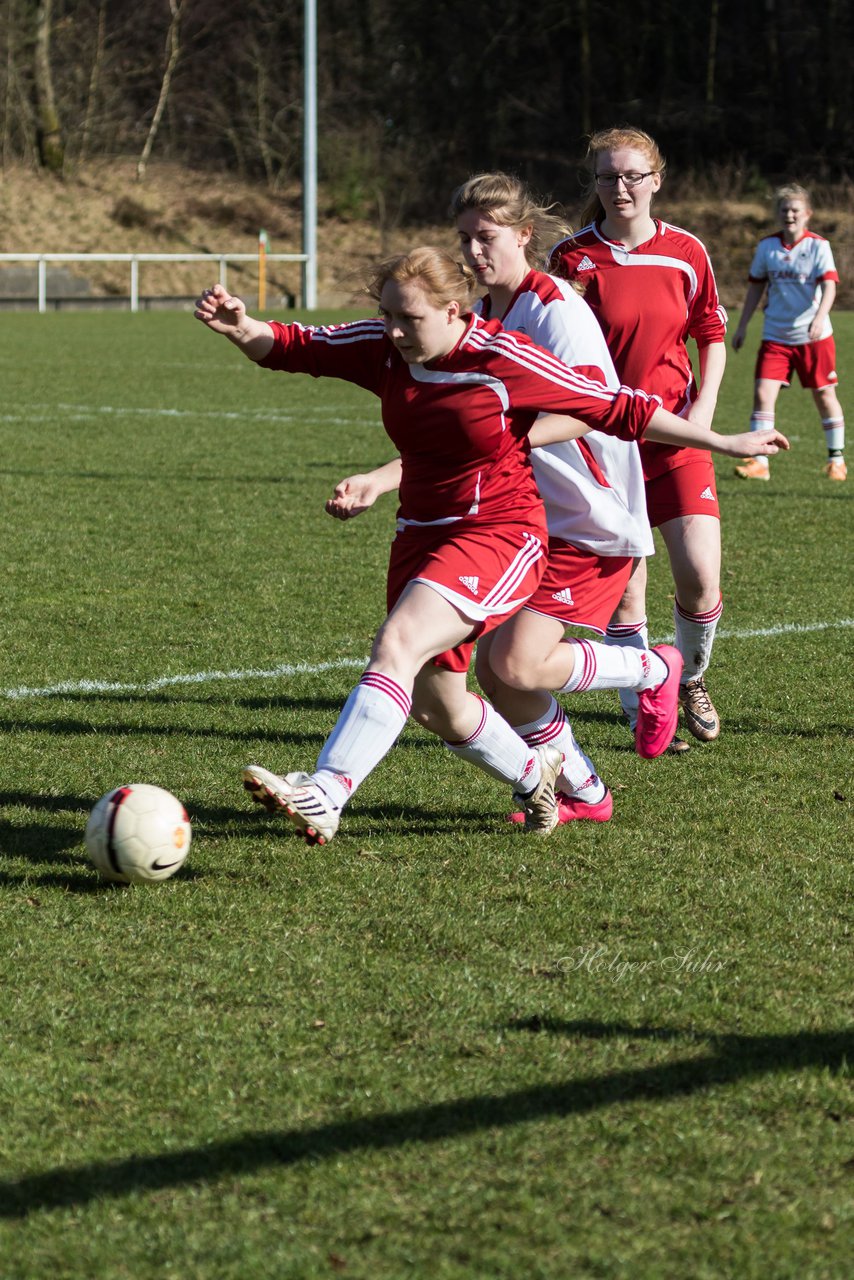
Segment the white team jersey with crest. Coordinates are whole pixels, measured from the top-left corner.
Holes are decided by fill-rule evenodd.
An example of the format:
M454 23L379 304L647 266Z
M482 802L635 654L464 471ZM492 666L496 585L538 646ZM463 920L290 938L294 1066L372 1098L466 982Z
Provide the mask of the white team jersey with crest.
M654 553L654 544L647 514L644 482L638 446L594 430L577 440L557 443L532 450L531 456L537 483L544 502L549 534L585 551L604 556L646 556ZM567 281L532 270L520 286L501 320L502 327L525 334L568 365L603 380L613 390L621 386L600 327L591 309ZM489 299L484 297L474 308L487 316L490 312Z
M825 280L839 281L829 241L807 230L798 241L790 245L785 243L780 233L763 238L757 247L749 274L751 283L768 282L768 299L764 317L763 340L801 346L809 342L809 329L821 301L820 283ZM821 336L825 338L832 334L832 325L827 317Z

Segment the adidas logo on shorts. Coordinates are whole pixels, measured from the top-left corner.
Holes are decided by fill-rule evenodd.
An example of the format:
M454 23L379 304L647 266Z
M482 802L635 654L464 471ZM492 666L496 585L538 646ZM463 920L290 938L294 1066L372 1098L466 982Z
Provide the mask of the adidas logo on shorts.
M459 580L475 597L478 593L479 585L479 578L475 576L460 576Z
M699 498L704 500L715 501L715 496L710 487L711 486L706 486L706 488L700 493Z
M565 588L558 592L553 594L552 597L555 601L568 605L572 605L575 603L569 588Z

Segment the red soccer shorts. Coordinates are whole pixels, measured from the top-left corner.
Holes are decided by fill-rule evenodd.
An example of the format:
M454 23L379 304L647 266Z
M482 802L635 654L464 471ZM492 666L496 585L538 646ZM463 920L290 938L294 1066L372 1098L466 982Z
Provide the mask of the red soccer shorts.
M648 517L652 527L657 527L672 519L689 515L709 515L721 519L717 495L713 462L710 454L699 453L697 457L683 465L663 473L645 483Z
M762 341L757 357L755 377L779 382L786 386L790 385L792 373L796 372L803 388L810 389L821 389L838 384L835 342L832 335L818 341L799 345L791 345L770 341Z
M540 584L525 608L558 620L564 624L584 627L604 634L615 609L622 597L631 574L634 558L621 556L602 556L579 549L559 539L549 539L548 563Z
M472 621L472 631L467 640L433 659L434 665L456 672L468 671L474 644L479 636L497 627L529 600L539 583L545 567L545 529L522 525L477 526L470 522L460 522L452 526L401 527L392 543L388 575L387 604L390 611L408 584L414 580L427 583Z

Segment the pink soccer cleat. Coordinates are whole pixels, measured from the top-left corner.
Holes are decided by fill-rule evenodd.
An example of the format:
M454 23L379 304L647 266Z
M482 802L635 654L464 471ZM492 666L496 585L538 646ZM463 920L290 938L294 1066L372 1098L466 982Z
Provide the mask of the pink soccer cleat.
M613 811L613 799L611 791L606 787L605 795L599 802L588 803L558 791L556 795L558 812L558 825L575 820L591 820L597 822L605 822L611 819ZM525 822L525 814L520 811L508 815L508 821L518 824Z
M674 739L678 717L679 701L679 682L683 666L682 656L673 645L661 644L652 649L664 662L669 671L666 677L656 688L638 692L638 715L635 731L635 743L638 754L645 759L653 759L665 753Z

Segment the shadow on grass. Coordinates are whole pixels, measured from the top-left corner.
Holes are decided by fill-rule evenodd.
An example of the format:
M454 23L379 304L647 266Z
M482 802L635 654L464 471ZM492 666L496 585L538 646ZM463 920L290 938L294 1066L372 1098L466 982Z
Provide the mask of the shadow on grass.
M84 736L88 738L110 736L119 738L148 737L222 740L228 742L270 743L276 746L293 745L300 747L312 746L317 750L326 740L333 725L331 718L327 731L289 731L285 728L270 730L255 728L243 730L193 726L176 724L127 724L119 722L106 722L82 721L72 718L58 718L45 720L0 718L0 732L12 734L21 732L62 736ZM436 736L407 728L401 740L406 749L438 750L441 744ZM308 711L329 709L340 710L341 702L330 703L303 701L293 704L295 708Z
M275 695L248 697L233 697L225 695L187 696L181 686L176 686L174 693L150 692L88 691L54 692L39 695L39 700L45 704L52 701L88 703L96 705L116 704L167 705L177 709L186 704L208 707L244 708L250 710L282 709L287 710L321 710L340 711L348 693L344 689L339 695L327 697L300 697L284 695Z
M321 732L288 732L284 730L267 731L262 729L239 730L169 724L149 724L97 723L69 718L61 718L42 721L36 719L0 719L0 732L10 733L27 732L59 736L142 737L206 739L240 742L264 742L276 744L321 745L328 735Z
M854 1051L854 1029L773 1036L727 1035L709 1038L711 1050L704 1056L531 1087L499 1095L483 1094L295 1130L267 1130L157 1155L132 1155L122 1159L73 1165L0 1183L0 1218L21 1218L34 1211L83 1205L95 1199L113 1198L250 1174L262 1168L287 1167L303 1160L332 1159L352 1153L398 1148L410 1144L452 1140L493 1127L510 1127L529 1121L587 1114L612 1105L644 1100L677 1100L711 1088L774 1073L820 1068L842 1072ZM543 1022L536 1027L516 1027L600 1039L621 1035L641 1039L697 1039L691 1032L676 1029L589 1022Z

